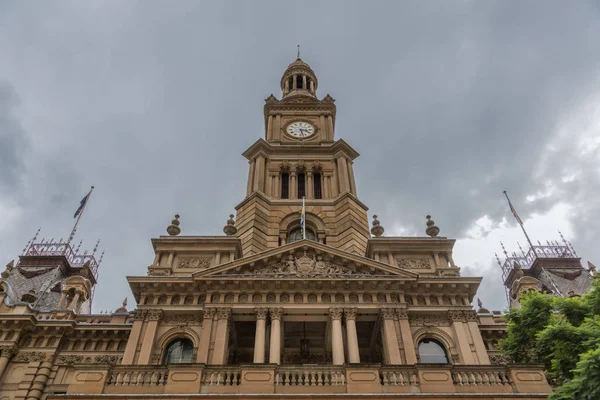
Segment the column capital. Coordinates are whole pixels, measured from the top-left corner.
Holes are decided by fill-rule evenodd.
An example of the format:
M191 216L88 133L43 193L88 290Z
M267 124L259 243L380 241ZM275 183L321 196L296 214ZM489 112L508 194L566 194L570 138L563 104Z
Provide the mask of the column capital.
M258 320L265 320L267 317L268 313L268 309L266 308L255 308L256 318Z
M406 308L397 308L396 311L398 318L399 319L404 320L408 319L408 309Z
M205 308L204 311L204 319L213 319L216 313L216 309L214 308Z
M283 309L281 308L270 308L269 311L271 319L272 320L281 320L281 319L283 313Z
M475 310L470 310L466 311L463 311L465 320L468 322L478 322L478 318L477 313Z
M380 312L380 315L382 319L387 320L393 320L395 315L395 310L392 308L382 308Z
M356 320L357 310L357 308L345 308L344 311L344 313L346 320Z
M341 308L330 308L329 311L330 318L333 320L341 320L342 318L343 313L343 309Z
M449 311L448 312L448 320L451 322L463 322L464 320L464 315L462 311L456 310L451 310Z
M4 346L0 346L0 357L5 357L9 359L13 357L18 351L18 347L15 345L6 345Z
M134 320L143 320L145 319L148 312L147 310L136 309L135 312L134 316Z
M149 310L147 315L149 321L157 321L161 319L162 319L163 314L162 310Z
M218 308L217 311L217 318L220 320L225 319L229 319L229 318L231 315L231 308Z

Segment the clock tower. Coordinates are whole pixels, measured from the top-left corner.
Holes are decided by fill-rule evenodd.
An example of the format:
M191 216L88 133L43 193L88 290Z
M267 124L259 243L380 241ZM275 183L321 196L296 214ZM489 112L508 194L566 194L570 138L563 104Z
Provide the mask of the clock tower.
M364 255L370 237L367 216L367 207L358 199L353 169L354 160L358 157L358 153L342 139L335 140L335 123L336 111L335 100L328 94L320 100L317 95L318 79L311 67L299 58L288 66L281 79L282 99L270 95L264 102L265 137L255 143L242 154L249 160L249 171L246 197L237 207L237 236L241 239L244 255L257 253L299 239L300 212L303 197L306 202L306 216L307 238L357 254Z

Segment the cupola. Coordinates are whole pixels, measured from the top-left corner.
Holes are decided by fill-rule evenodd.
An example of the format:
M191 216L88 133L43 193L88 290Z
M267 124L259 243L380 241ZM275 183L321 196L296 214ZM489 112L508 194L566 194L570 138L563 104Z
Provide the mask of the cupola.
M307 95L312 97L316 97L316 92L318 84L316 76L310 66L298 57L294 62L289 65L283 75L281 81L281 87L284 98L297 95Z

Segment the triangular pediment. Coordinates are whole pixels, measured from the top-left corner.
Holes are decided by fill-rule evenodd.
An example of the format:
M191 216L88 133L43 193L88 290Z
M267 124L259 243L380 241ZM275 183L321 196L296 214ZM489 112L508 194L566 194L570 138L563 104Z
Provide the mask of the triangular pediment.
M377 279L414 280L418 277L416 273L331 247L309 240L303 240L293 243L206 269L195 273L193 278L241 279L349 279L354 280L361 279Z

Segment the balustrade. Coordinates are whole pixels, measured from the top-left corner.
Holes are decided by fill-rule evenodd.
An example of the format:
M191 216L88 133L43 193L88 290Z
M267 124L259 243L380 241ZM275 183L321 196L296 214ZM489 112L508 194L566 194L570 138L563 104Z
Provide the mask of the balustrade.
M452 377L455 385L462 386L479 386L483 385L490 386L500 386L511 385L509 374L504 367L493 367L481 366L476 369L472 367L465 367L457 366L452 369Z
M346 378L344 369L340 367L316 367L281 367L277 369L275 377L275 384L279 386L342 386L346 384Z
M125 369L118 367L110 371L105 384L108 386L157 386L166 385L168 377L168 372L167 368L146 368L142 367Z
M212 386L236 386L240 384L241 376L241 372L240 368L234 367L209 367L204 370L203 375L203 385Z
M417 385L419 384L417 372L415 367L409 366L404 367L392 367L394 368L385 367L381 368L380 373L381 384L385 386L394 386Z

